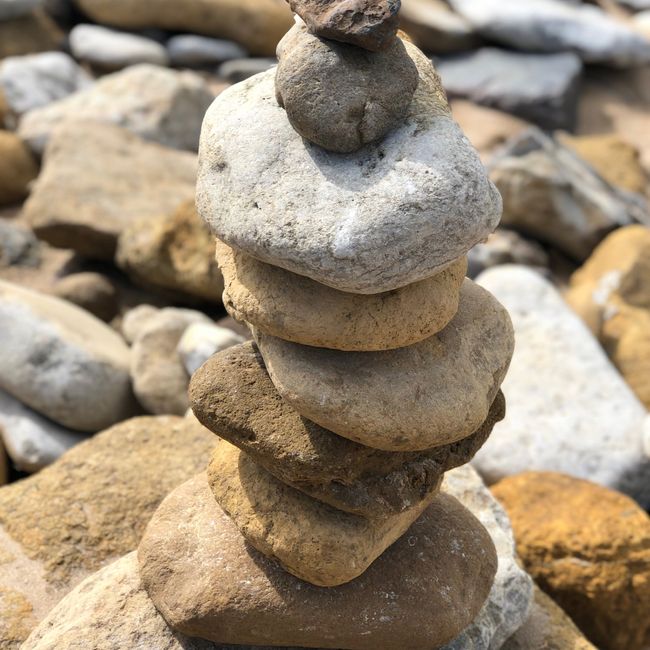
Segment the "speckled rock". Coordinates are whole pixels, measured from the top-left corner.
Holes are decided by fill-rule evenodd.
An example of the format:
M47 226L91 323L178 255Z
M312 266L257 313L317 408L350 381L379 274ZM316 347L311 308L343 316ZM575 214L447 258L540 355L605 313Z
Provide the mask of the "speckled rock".
M0 205L12 204L18 202L26 197L29 191L29 186L38 174L38 166L27 146L14 134L7 131L0 130Z

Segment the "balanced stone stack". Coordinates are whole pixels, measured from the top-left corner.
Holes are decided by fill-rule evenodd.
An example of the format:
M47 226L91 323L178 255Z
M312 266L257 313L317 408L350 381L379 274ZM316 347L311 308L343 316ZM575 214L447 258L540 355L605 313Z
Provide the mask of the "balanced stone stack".
M224 91L208 112L201 137L198 210L218 238L217 256L225 281L224 303L231 315L250 326L255 339L213 356L193 377L189 395L197 418L220 437L207 471L169 496L152 520L139 549L140 572L149 596L174 631L217 643L359 649L433 649L454 640L477 616L491 589L498 562L492 541L477 519L455 499L439 491L444 472L471 460L505 412L501 386L513 353L513 330L506 310L486 291L465 278L467 251L496 228L502 205L477 156L452 118L440 80L430 61L397 30L399 0L291 0L297 23L278 46L279 66ZM232 524L242 535L241 559L232 565Z

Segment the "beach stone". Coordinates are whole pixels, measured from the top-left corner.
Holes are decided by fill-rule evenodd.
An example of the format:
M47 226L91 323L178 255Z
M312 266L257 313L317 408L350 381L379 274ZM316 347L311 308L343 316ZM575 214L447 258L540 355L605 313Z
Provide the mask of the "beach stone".
M54 287L53 294L59 298L66 300L84 309L105 322L111 321L117 314L119 308L116 287L107 277L101 274L92 272L81 272L72 274L60 279Z
M174 631L223 643L348 648L352 650L403 649L405 637L412 646L437 647L454 638L475 618L490 590L497 564L492 543L486 532L462 505L447 495L439 496L405 536L389 548L362 576L346 585L325 589L303 582L287 573L280 565L249 547L235 525L213 499L205 474L199 476L174 491L164 502L149 525L138 552L142 581L155 604ZM421 608L422 601L427 603L426 613Z
M505 419L496 425L490 438L473 460L473 464L490 484L505 477L530 470L553 471L587 479L630 495L643 505L650 505L650 445L644 441L644 432L650 442L650 423L646 410L609 361L601 347L578 316L568 307L554 287L536 272L524 267L502 266L486 271L477 281L498 298L512 317L517 344L511 365L502 387L509 405Z
M272 381L280 394L300 414L327 429L356 442L387 451L417 451L455 442L476 431L485 420L508 368L514 345L512 327L507 312L491 295L467 279L461 291L459 310L448 326L440 332L420 343L402 349L380 352L342 352L299 345L257 333L256 340Z
M69 451L57 461L33 476L0 488L0 603L0 628L5 649L17 650L32 630L61 598L86 577L135 548L152 513L165 495L204 467L214 443L214 436L197 423L174 417L144 417L126 421L97 435Z
M575 125L580 82L583 68L580 58L571 52L552 54L537 54L516 52L490 47L484 47L475 51L436 59L436 66L441 76L445 88L451 98L465 98L482 105L502 110L535 123L544 129L572 129Z
M640 650L646 647L650 633L650 621L646 615L650 605L650 516L628 497L590 482L555 473L532 472L505 479L493 487L494 494L504 505L511 519L517 540L518 551L527 569L539 584L570 616L597 647L615 650Z
M20 123L19 134L36 153L42 153L53 132L60 123L67 120L77 123L87 120L116 124L144 138L172 148L193 150L197 149L203 114L214 98L205 81L193 72L187 71L180 72L148 64L139 64L103 77L91 87L47 106L29 112Z
M31 408L65 427L81 431L95 432L133 415L135 411L129 376L129 350L120 336L94 316L63 300L28 290L8 282L0 281L0 338L3 342L0 358L0 387Z
M217 76L222 79L231 84L235 84L245 80L253 76L267 71L277 65L277 59L269 57L256 57L254 58L240 58L228 60L220 65L217 70Z
M15 134L8 131L0 130L0 205L6 205L18 202L27 196L30 184L38 174L38 166L29 149Z
M64 98L73 93L91 86L93 82L89 74L68 55L62 52L46 52L5 58L0 63L0 90L4 97L11 120L12 126L16 126L19 118L28 112Z
M322 39L309 33L305 25L295 25L278 45L278 65L275 84L277 101L285 110L294 129L308 141L333 152L350 153L358 150L367 144L381 139L392 129L401 123L407 114L419 80L418 70L401 39L395 39L384 51L372 54L355 46Z
M0 21L4 21L10 19L22 16L29 13L40 5L41 0L0 0Z
M292 127L274 98L274 72L270 71L223 92L208 111L204 126L197 193L198 212L221 240L258 259L308 277L339 290L357 293L382 293L435 275L495 229L501 210L500 196L488 179L478 157L453 121L435 70L407 41L405 46L419 68L420 82L404 124L390 132L380 144L371 144L355 154L337 155L305 143Z
M209 67L233 59L243 58L247 56L247 51L237 43L233 41L213 38L192 34L179 34L170 38L166 44L168 55L172 65L192 67Z
M164 46L157 42L141 35L122 32L97 25L85 24L79 24L72 29L69 35L70 48L74 56L78 59L100 68L110 70L118 70L125 67L142 63L165 66L169 63L168 55Z
M443 329L453 317L458 309L459 292L468 265L463 257L443 271L429 278L393 291L371 295L361 295L338 291L308 278L260 261L217 241L217 259L225 280L224 307L237 320L249 323L264 333L301 344L350 351L368 351L400 348L422 341Z
M42 10L38 9L30 13L11 19L0 21L0 60L9 57L17 56L58 49L64 38L62 33L55 23Z
M265 369L261 356L251 341L214 355L195 374L190 385L190 401L195 415L206 427L242 450L279 480L339 510L374 518L390 516L402 512L437 490L443 473L451 468L468 462L487 438L496 421L503 418L506 404L498 393L487 419L474 434L456 443L421 452L387 452L360 445L324 429L300 416L276 391Z
M231 330L218 325L201 322L196 322L188 326L178 343L177 352L181 358L189 376L193 375L206 361L216 353L242 343L246 340Z
M214 238L196 212L193 198L180 206L177 210L136 219L125 228L119 236L116 257L116 263L136 281L147 287L169 290L188 300L205 300L221 302L224 285L214 254Z
M147 217L161 219L161 215L173 215L181 204L193 198L196 158L192 153L171 150L154 143L147 142L126 130L110 124L84 121L63 124L54 132L45 154L43 169L23 210L23 215L38 237L55 246L72 249L88 257L110 260L114 257L119 236L135 219Z
M0 219L0 268L17 267L35 268L39 266L41 261L41 246L31 230L28 229L7 220Z

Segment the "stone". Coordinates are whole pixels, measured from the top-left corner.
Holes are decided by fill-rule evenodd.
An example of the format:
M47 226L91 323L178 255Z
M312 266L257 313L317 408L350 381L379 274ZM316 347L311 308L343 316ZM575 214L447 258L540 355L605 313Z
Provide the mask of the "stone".
M281 36L291 27L291 13L284 0L193 0L184 0L182 4L175 0L149 0L134 6L131 0L78 0L77 4L93 21L131 30L155 28L176 32L188 32L227 39L237 42L254 55L272 55Z
M40 245L37 239L31 230L15 224L11 221L0 219L0 268L11 267L29 267L34 268L39 266L41 261L40 249Z
M621 191L609 184L570 150L536 129L531 129L509 143L506 148L491 160L489 167L491 177L503 196L503 213L501 224L556 247L569 256L579 261L586 259L594 248L611 230L638 220L650 220L648 209L642 199Z
M29 111L46 106L51 103L62 99L76 92L90 87L93 82L89 74L64 52L44 52L44 53L4 58L0 63L0 89L7 104L7 109L11 117L12 126L16 126L20 118Z
M140 64L103 77L91 87L49 105L30 111L20 122L19 135L38 153L42 153L53 132L61 122L69 120L77 123L88 120L116 124L144 138L172 148L196 150L203 116L213 97L206 83L195 73L188 71L179 72L148 64Z
M369 53L354 46L325 40L311 34L304 25L295 25L278 45L278 63L275 84L277 102L284 108L293 128L305 139L327 150L340 153L349 153L357 151L369 143L380 140L403 121L409 110L419 79L418 69L401 39L396 38L384 51Z
M342 352L303 346L258 333L256 340L272 381L280 394L298 413L327 429L356 442L387 451L418 451L455 442L476 431L485 420L508 368L514 345L512 327L507 312L491 295L467 279L461 291L459 311L446 328L422 342L402 349L380 352Z
M85 24L79 24L72 29L69 35L70 49L75 57L92 65L107 70L115 70L142 63L165 66L169 63L168 55L165 47L156 41L141 35L122 32L97 25Z
M8 131L0 130L0 205L6 205L18 202L28 195L30 183L38 176L38 166L29 149L15 134Z
M13 630L12 642L2 647L15 650L58 601L87 576L136 548L150 516L165 495L204 467L214 443L214 436L196 423L173 417L141 417L124 422L97 435L69 451L57 461L33 476L0 488L0 602L0 638L7 639L6 630ZM11 607L3 607L8 598L15 604Z
M159 218L165 214L173 215L182 203L193 198L196 158L192 153L175 151L145 141L126 130L114 125L85 121L62 124L54 133L45 154L43 169L23 210L23 215L40 239L59 247L70 248L87 257L110 260L114 257L119 236L137 218Z
M496 425L490 438L472 462L489 484L518 473L533 470L560 472L587 479L628 494L644 505L650 504L650 446L644 447L644 425L650 433L650 422L645 409L609 361L601 347L578 316L569 308L552 285L536 272L524 267L503 266L488 270L477 281L496 296L508 311L513 321L517 344L509 372L502 387L509 405L505 419Z
M17 56L58 49L63 40L63 34L52 20L41 10L37 10L22 16L0 22L0 60L9 57Z
M166 44L168 55L171 63L176 66L197 67L206 67L213 66L228 60L245 58L248 52L237 43L233 41L213 38L192 34L180 34L171 37Z
M405 123L390 133L381 143L371 144L355 154L336 155L307 143L294 130L274 98L274 71L270 71L223 92L208 111L204 125L197 194L198 212L222 241L258 259L308 277L339 290L357 293L382 293L430 277L460 257L495 229L501 210L500 196L488 179L475 151L471 148L452 119L435 70L409 43L404 43L420 71L420 82Z
M260 355L253 343L249 342L229 349L209 359L193 377L190 386L190 402L197 419L220 437L239 447L256 462L281 481L337 509L359 515L377 518L390 516L405 510L437 490L444 471L469 461L487 438L496 421L504 418L505 402L499 393L495 399L487 419L475 433L457 443L422 452L385 452L361 445L336 435L301 417L279 396L266 372Z
M148 304L141 304L125 312L121 325L121 333L129 344L134 344L139 337L143 335L150 326L156 326L161 323L178 326L187 325L197 322L212 322L202 313L194 310L170 307L158 308Z
M22 471L30 473L35 472L52 463L66 451L85 439L86 435L65 429L42 417L4 391L0 389L0 435L3 445L16 468Z
M0 0L0 21L4 21L10 19L22 16L28 14L39 6L41 0Z
M452 98L458 97L468 99L479 104L505 111L535 123L545 129L572 129L575 125L579 88L583 67L580 58L573 53L541 54L515 52L491 47L483 47L475 51L436 59L436 65L446 90Z
M291 10L303 20L311 32L321 38L344 42L373 52L385 50L394 42L399 26L400 0L352 0L352 2L340 1L331 2L327 0L288 0Z
M231 84L235 84L245 80L253 76L264 72L276 66L278 59L267 57L257 57L253 58L240 58L228 60L219 66L217 70L217 76Z
M111 321L117 314L119 309L117 292L114 284L104 275L92 272L73 273L60 279L54 287L53 294L59 298L66 300L84 309L105 322Z
M229 515L248 543L266 556L278 561L285 570L304 581L317 586L332 587L348 583L363 574L383 552L403 535L435 499L436 492L430 493L423 499L404 510L381 518L364 517L341 511L283 483L264 470L241 450L221 439L213 453L208 479L214 497L221 508Z
M518 550L524 564L541 588L563 608L597 647L615 650L641 650L646 647L650 632L650 621L646 615L650 607L650 516L628 497L590 482L551 472L530 472L502 480L492 491L507 509L515 531Z
M200 475L173 492L163 503L149 525L138 551L142 581L157 608L174 631L223 643L340 648L354 650L403 649L406 637L410 647L437 647L454 638L475 618L490 590L497 560L489 537L473 516L452 497L440 495L406 535L394 544L361 576L347 585L325 589L300 581L286 572L275 562L249 547L230 518L219 507L211 494L205 475Z
M217 325L200 322L196 322L187 327L178 343L177 352L181 359L189 376L193 375L210 357L219 352L244 342L244 338L231 330Z
M4 341L0 354L0 387L31 408L65 427L80 431L95 432L133 415L135 411L129 376L129 350L120 336L105 324L84 310L57 298L31 291L0 280L0 340Z
M119 236L116 255L116 263L136 281L147 287L169 290L180 297L190 301L205 300L221 303L224 286L223 279L214 256L214 238L196 212L193 199L181 204L176 211L167 211L161 214L152 214L136 219L126 226ZM185 194L190 194L189 182Z
M597 650L597 648L588 641L565 612L550 598L538 588L535 588L535 600L529 617L521 628L506 641L500 650Z
M267 264L218 242L217 247L217 259L225 280L224 307L237 320L249 323L263 333L305 345L351 351L371 351L400 348L422 341L443 329L457 312L460 292L467 265L465 259L460 259L443 271L429 278L393 291L379 294L363 295L338 291L304 276L297 275L278 267Z
M489 39L517 49L542 52L575 51L585 62L604 64L623 68L650 63L650 42L624 22L613 19L599 8L579 3L570 3L559 0L532 0L522 3L516 0L450 0L451 7L462 16L481 34Z

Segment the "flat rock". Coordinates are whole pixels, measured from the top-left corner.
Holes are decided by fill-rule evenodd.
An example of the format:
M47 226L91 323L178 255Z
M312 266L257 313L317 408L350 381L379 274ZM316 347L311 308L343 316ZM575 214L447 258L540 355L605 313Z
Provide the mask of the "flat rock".
M449 109L435 69L428 63L420 69L420 82L405 123L389 133L380 144L370 144L354 154L334 154L305 142L294 130L274 98L274 74L273 70L222 92L207 113L203 131L197 197L198 211L220 239L252 256L343 291L379 294L434 275L495 229L501 210L501 201L478 158L449 114ZM416 65L423 57L413 54Z
M29 13L40 5L41 0L0 0L0 21L2 21L21 16Z
M27 14L7 20L0 21L0 59L58 49L61 46L64 36L52 19L47 16L44 12L39 9Z
M136 407L133 398L128 370L130 357L128 348L120 336L104 323L78 307L59 299L34 292L0 280L0 340L4 341L0 354L0 387L36 411L62 425L80 431L95 432L133 415Z
M509 407L504 420L496 425L491 437L474 459L474 465L490 483L510 475L530 470L555 471L587 479L628 494L644 505L650 504L650 446L644 447L644 421L650 438L650 422L645 409L609 361L601 347L578 316L567 306L552 285L537 273L524 267L503 266L488 270L477 281L502 301L512 317L517 343L510 369L502 387Z
M29 149L15 134L8 131L0 130L0 206L18 202L27 196L30 184L38 174L38 166Z
M326 589L305 583L284 571L274 560L267 558L248 546L235 525L219 507L211 494L205 475L200 475L170 494L149 525L138 552L143 583L154 603L175 631L224 643L313 646L325 648L408 650L442 645L456 636L475 618L490 590L497 562L490 538L474 517L454 498L441 494L411 529L410 533L388 549L361 577L345 585ZM428 602L425 612L420 605Z
M61 122L68 120L78 123L87 120L117 124L144 138L173 148L196 150L203 116L213 97L206 83L193 72L185 71L179 72L148 64L139 64L102 78L91 87L47 106L31 111L20 123L19 134L37 153L42 153L52 133Z
M43 169L23 210L23 214L38 236L53 245L74 250L88 257L113 260L119 235L137 219L166 217L170 221L181 204L193 198L197 159L192 153L175 151L145 141L126 130L110 124L85 121L62 124L54 133L45 154Z
M237 320L249 323L264 333L301 344L350 351L372 351L400 348L422 341L443 329L454 316L458 308L459 292L467 266L466 259L460 259L441 272L426 279L389 292L378 294L362 295L339 291L310 279L260 261L217 241L217 259L225 281L224 305L229 313Z
M546 129L571 129L575 126L580 81L583 67L580 58L572 52L552 54L538 54L514 52L491 47L484 47L476 51L437 59L436 64L449 96L469 99L479 104L502 110L533 122Z
M260 355L253 343L247 342L214 356L194 375L190 387L190 400L195 416L210 430L240 448L280 480L340 510L376 518L398 513L421 501L437 489L445 471L468 462L487 438L495 422L504 417L505 404L501 394L497 395L486 421L477 432L455 444L443 446L427 452L387 452L360 445L326 430L300 416L277 393L265 369Z
M245 58L248 52L236 42L228 40L211 38L194 34L180 34L171 37L166 44L168 55L172 64L177 66L200 67L212 66L233 59Z
M278 64L275 84L277 101L285 110L294 129L308 141L333 152L350 153L384 137L389 131L400 124L406 116L419 81L418 69L411 57L417 50L413 47L409 53L402 40L397 38L382 52L370 53L355 46L322 39L310 33L305 25L298 24L288 32L278 46Z
M219 352L244 342L245 338L230 329L215 324L202 322L195 322L188 326L178 343L177 352L181 358L189 376L193 375L210 357Z
M507 312L491 295L467 279L461 291L460 306L456 315L445 329L422 342L403 349L380 352L342 352L299 345L261 334L255 336L272 381L280 394L298 413L327 429L356 442L387 451L417 451L455 442L475 432L485 420L509 366L514 346L512 327Z

